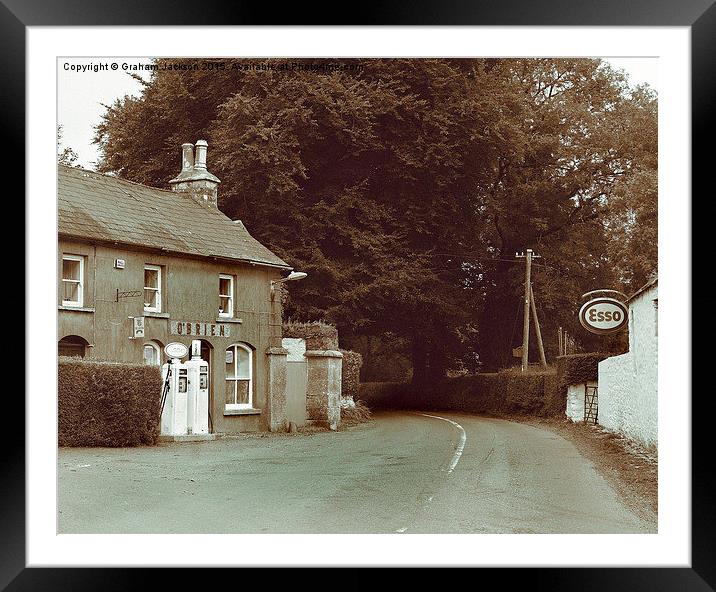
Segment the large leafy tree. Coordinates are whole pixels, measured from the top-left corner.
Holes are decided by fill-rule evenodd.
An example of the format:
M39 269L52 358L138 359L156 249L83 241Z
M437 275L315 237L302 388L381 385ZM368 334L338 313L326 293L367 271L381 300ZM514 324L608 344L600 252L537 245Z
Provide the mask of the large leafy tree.
M520 341L521 334L514 331L522 291L523 269L505 261L529 247L543 257L535 262L547 267L536 267L535 287L548 349L554 351L556 329L559 324L580 336L587 347L603 348L605 339L597 342L576 324L576 312L582 292L599 288L621 288L625 276L611 255L621 224L615 217L618 210L630 211L634 199L627 188L644 159L655 165L655 145L645 146L635 126L635 118L640 128L647 128L652 109L647 100L636 101L629 94L623 78L596 60L545 59L537 60L501 60L495 67L495 74L508 78L521 98L522 108L513 139L492 163L493 180L481 188L480 197L487 223L482 239L496 259L503 259L503 265L494 264L481 271L485 297L480 317L480 353L485 364L492 369L509 363L510 349ZM634 260L632 252L621 250L625 261ZM655 257L656 242L649 247Z
M255 236L310 277L292 287L287 313L301 319L325 318L337 324L346 343L388 334L396 342L409 344L415 381L441 375L458 359L475 360L475 345L488 368L506 364L520 291L520 269L511 262L517 249L538 248L547 267L535 267L535 289L546 326L559 324L559 312L569 319L581 291L631 277L630 252L614 247L631 219L630 240L641 240L640 220L649 221L648 175L654 168L641 162L652 155L652 147L635 148L641 129L648 129L652 97L629 98L619 77L593 60L343 60L341 70L260 70L258 60L224 60L224 69L208 71L159 70L147 83L140 98L127 97L108 107L95 135L104 156L98 168L146 184L162 186L178 172L178 145L206 136L210 143L209 168L222 179L219 207L229 216L242 219ZM633 187L640 187L645 199L633 202ZM619 259L617 277L611 272Z

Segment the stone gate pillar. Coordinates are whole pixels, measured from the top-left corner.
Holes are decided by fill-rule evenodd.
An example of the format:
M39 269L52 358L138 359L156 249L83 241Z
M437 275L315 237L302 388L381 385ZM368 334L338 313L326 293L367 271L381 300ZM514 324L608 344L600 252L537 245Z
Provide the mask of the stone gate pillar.
M285 430L287 426L286 411L287 369L287 357L288 351L282 347L269 347L266 351L266 362L267 374L266 378L267 390L268 427L272 432Z
M333 350L309 350L304 353L307 360L307 383L306 402L308 419L324 423L332 430L336 430L340 420L341 383L343 353Z

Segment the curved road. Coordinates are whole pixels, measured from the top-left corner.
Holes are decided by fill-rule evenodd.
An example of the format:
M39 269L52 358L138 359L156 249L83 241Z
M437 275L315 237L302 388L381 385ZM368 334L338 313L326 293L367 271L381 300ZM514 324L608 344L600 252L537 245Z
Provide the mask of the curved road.
M377 413L375 421L343 432L308 435L228 438L206 443L165 444L158 447L130 449L59 449L59 532L156 533L644 533L656 531L628 509L588 460L581 456L570 442L547 430L523 424L454 413Z

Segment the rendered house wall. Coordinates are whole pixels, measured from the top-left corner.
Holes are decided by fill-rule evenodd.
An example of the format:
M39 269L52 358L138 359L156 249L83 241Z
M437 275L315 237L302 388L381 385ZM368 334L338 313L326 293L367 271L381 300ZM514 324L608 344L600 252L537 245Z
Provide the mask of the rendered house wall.
M70 335L80 336L88 342L87 357L122 362L142 363L143 359L143 345L152 340L162 347L173 340L189 345L193 339L202 339L211 345L211 414L214 432L228 433L270 429L270 410L267 405L267 349L281 344L280 302L270 300L270 281L280 278L279 270L265 266L174 256L154 252L85 243L61 239L58 248L58 278L61 274L63 253L85 256L83 306L79 310L62 306L61 285L58 281L58 340ZM250 345L253 351L253 405L257 411L236 415L225 415L225 351L231 344L240 342ZM162 265L162 312L156 313L144 312L143 296L117 299L117 291L141 291L144 287L144 264ZM229 319L218 316L218 277L220 273L234 275L234 318ZM217 335L180 335L171 333L172 321L187 321L202 323L207 332L215 324ZM145 316L145 338L132 339L132 317ZM125 269L114 269L114 263L117 258L125 260ZM229 336L218 335L220 324L229 329Z

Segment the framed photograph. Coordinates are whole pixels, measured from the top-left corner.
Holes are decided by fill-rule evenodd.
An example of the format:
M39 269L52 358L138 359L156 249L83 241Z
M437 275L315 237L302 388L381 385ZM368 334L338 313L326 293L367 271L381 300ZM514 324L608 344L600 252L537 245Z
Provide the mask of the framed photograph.
M353 24L263 23L263 13L157 2L132 10L66 1L26 5L10 0L2 5L5 129L17 163L24 145L28 250L26 439L11 438L5 470L2 585L10 590L96 587L137 578L127 567L493 567L510 582L564 589L713 590L713 478L705 420L691 394L691 175L704 176L706 153L696 141L711 135L716 11L707 0L673 6L641 2L575 6L563 2L359 8ZM187 355L170 359L162 352L173 343Z

